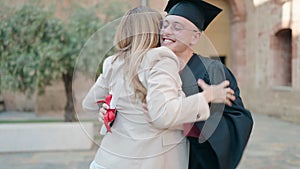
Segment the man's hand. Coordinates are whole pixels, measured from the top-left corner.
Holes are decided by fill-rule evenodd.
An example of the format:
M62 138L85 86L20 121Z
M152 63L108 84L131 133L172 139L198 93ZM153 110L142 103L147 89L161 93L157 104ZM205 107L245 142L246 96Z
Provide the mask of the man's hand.
M198 85L203 89L203 93L207 101L207 102L220 103L225 103L229 106L233 105L232 104L232 100L233 102L235 99L234 91L229 87L230 82L227 80L226 80L221 83L217 85L210 85L206 84L203 80L199 79L198 81Z

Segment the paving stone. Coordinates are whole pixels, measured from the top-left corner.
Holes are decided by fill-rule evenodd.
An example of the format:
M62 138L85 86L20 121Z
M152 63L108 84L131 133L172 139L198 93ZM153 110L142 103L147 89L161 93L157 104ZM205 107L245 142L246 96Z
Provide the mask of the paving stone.
M252 134L241 161L237 169L300 169L300 125L283 121L275 118L260 114L254 113L253 115L255 122ZM0 168L3 169L88 169L89 164L93 159L98 147L96 143L91 150L77 151L61 151L39 152L6 153L0 153ZM0 119L1 121L1 114Z

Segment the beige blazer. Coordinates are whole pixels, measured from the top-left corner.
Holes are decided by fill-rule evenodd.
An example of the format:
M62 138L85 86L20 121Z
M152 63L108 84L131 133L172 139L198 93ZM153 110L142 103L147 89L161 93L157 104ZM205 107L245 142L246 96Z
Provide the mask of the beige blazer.
M126 74L124 68L124 61L120 58L115 59L115 56L111 56L106 59L103 66L103 73L92 87L85 98L82 105L86 111L93 111L98 114L98 106L94 103L99 99L103 99L110 91L113 95L118 95L117 106L118 113L112 128L112 132L105 135L102 141L99 149L94 159L96 163L109 169L165 169L169 168L176 169L188 169L188 143L182 132L184 123L189 123L197 121L206 120L209 116L209 109L208 104L201 93L186 98L180 86L182 85L179 74L180 68L180 62L174 53L166 47L161 47L150 50L144 57L138 76L140 80L147 90L147 99L148 113L144 113L141 101L136 99L133 91L130 86L130 80L126 79ZM116 89L117 83L122 83L122 90L117 94L113 93Z

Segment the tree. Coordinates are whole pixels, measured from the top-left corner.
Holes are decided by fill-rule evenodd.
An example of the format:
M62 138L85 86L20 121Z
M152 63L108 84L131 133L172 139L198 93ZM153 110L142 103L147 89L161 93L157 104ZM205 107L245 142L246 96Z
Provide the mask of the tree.
M102 13L102 17L98 16L97 12L102 5L100 4L92 8L85 8L79 5L75 8L67 21L63 21L53 16L53 10L47 10L42 6L34 6L27 4L20 9L14 9L14 12L1 17L0 30L0 70L1 80L0 82L1 88L24 92L28 90L32 92L38 90L41 94L45 87L51 84L52 81L61 77L64 83L67 100L65 108L65 121L69 122L78 120L75 113L73 99L72 82L75 63L78 56L82 48L90 36L105 24L103 20L107 19L107 15ZM124 10L117 9L114 14L116 17L122 16ZM105 40L99 43L100 46L106 46L105 41L106 37L101 37ZM101 48L94 52L100 52Z
M65 71L60 65L54 62L58 62L64 52L65 52L63 47L66 42L67 35L64 29L63 22L50 16L52 15L49 11L45 11L41 8L24 5L21 9L11 13L1 20L0 33L1 39L0 43L1 63L1 81L3 81L2 85L6 88L18 91L24 92L27 90L34 91L36 88L41 90L47 85L49 85L52 80L57 78L60 74L60 72Z

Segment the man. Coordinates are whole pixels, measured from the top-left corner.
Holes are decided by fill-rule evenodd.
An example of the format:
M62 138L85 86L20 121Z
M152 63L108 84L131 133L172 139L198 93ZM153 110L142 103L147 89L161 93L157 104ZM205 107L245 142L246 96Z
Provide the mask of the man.
M170 48L179 58L185 64L185 68L181 72L181 76L183 83L183 89L186 95L192 95L203 90L197 86L197 79L202 79L209 84L217 84L226 79L230 81L230 87L234 90L236 99L233 103L231 107L223 104L211 104L211 117L205 122L198 122L193 125L187 135L190 142L189 169L233 169L237 167L247 143L253 126L253 121L250 112L244 108L243 102L239 95L240 92L236 80L234 76L226 66L217 61L194 54L192 47L199 41L202 31L204 31L212 20L222 11L214 6L201 0L169 0L165 10L168 14L162 23L161 32L161 45Z

